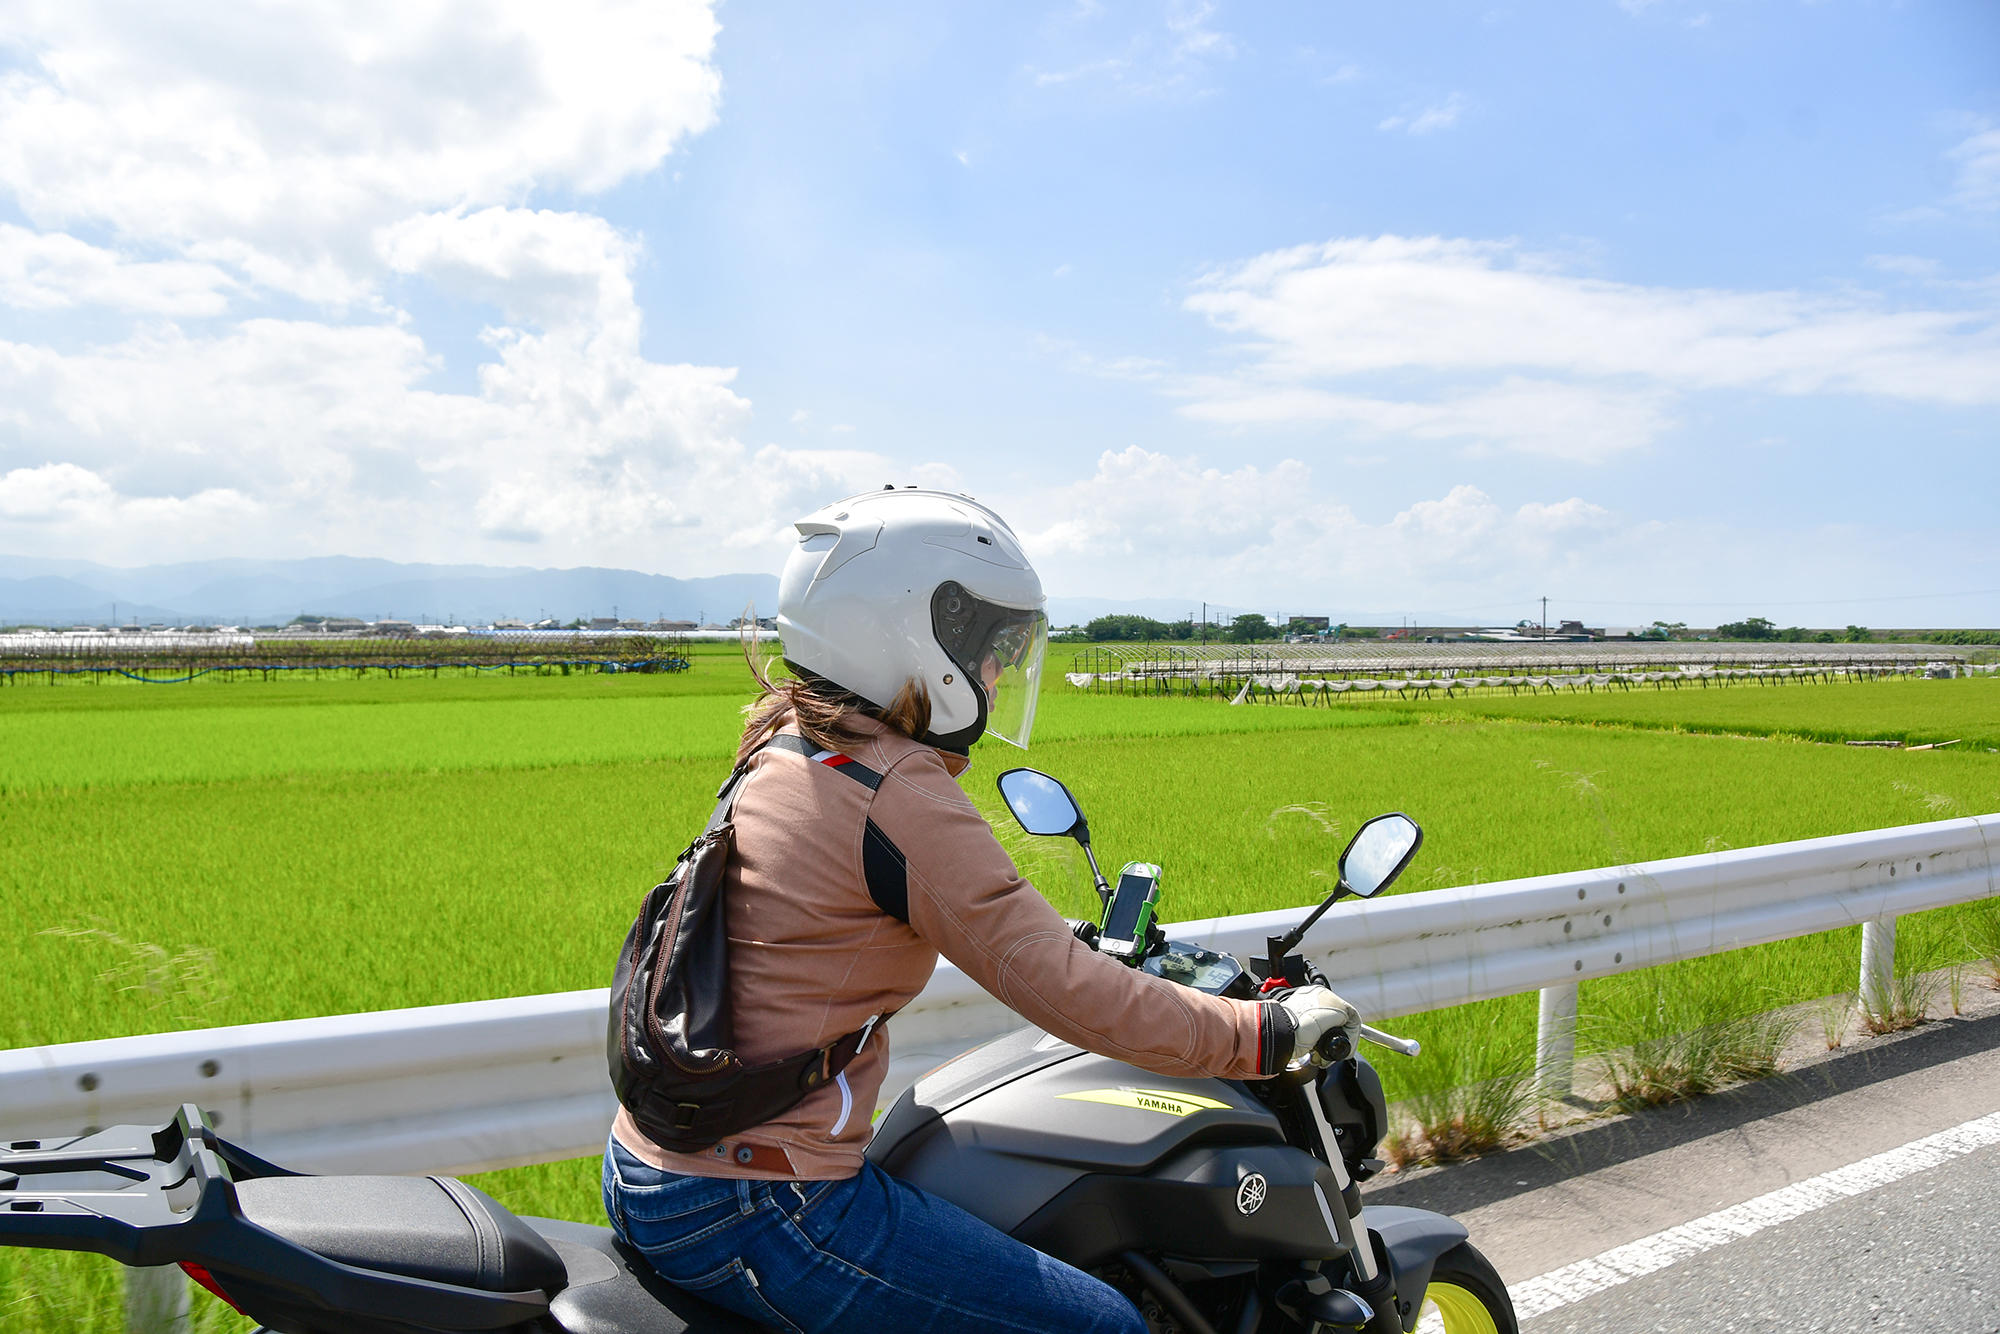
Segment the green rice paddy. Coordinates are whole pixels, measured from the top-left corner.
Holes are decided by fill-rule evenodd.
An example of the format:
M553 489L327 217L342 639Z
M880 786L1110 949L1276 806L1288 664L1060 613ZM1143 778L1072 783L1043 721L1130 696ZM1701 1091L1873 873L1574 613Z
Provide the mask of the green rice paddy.
M13 922L11 1003L0 1020L0 1045L10 1046L602 986L630 914L703 818L732 752L748 675L728 654L702 654L685 676L454 677L130 686L21 686L0 691L0 896ZM1093 901L1074 845L1020 835L994 797L993 775L1023 759L1064 779L1084 804L1102 862L1160 861L1169 920L1315 902L1345 837L1368 814L1401 808L1424 823L1427 843L1401 889L1465 884L2000 810L2000 682L1988 678L1394 702L1356 697L1324 709L1121 697L1047 687L1031 755L983 743L963 781L1026 870L1065 913L1080 915ZM1857 953L1852 931L1679 965L1669 976L1717 1018L1850 989ZM1433 1045L1423 1062L1378 1061L1393 1095L1416 1086L1421 1066L1471 1077L1532 1050L1535 1001L1525 996L1396 1022ZM0 1331L117 1326L87 1259L0 1252ZM481 1183L523 1212L595 1215L594 1161L493 1173ZM1906 920L1900 949L1912 964L1963 958L1958 909ZM1652 1013L1661 977L1637 975L1585 985L1585 1014ZM1892 751L1827 744L1860 737L1961 742L1946 751Z

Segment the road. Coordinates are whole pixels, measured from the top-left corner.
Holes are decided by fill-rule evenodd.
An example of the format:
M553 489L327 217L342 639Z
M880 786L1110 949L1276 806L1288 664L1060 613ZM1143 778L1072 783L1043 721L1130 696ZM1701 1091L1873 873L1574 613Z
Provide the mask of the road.
M1372 1183L1369 1200L1436 1208L1460 1218L1509 1283L1527 1334L1729 1331L1925 1331L1929 1334L2000 1334L2000 1003L1981 995L1979 1016L1943 1021L1727 1094L1595 1127L1471 1164Z

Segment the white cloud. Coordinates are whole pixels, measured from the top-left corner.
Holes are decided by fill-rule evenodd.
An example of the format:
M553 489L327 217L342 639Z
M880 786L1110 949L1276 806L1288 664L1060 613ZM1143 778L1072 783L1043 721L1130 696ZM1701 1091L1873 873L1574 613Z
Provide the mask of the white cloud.
M1441 498L1419 500L1381 523L1366 523L1321 487L1310 466L1296 458L1226 470L1135 446L1101 455L1091 477L1051 491L1020 510L1064 515L1056 522L1023 534L1051 588L1103 591L1106 566L1116 566L1142 582L1127 590L1134 595L1224 589L1249 599L1339 597L1345 605L1392 605L1420 589L1444 607L1454 598L1492 596L1561 573L1581 573L1644 531L1582 498L1505 508L1473 485L1452 486Z
M369 234L412 213L516 201L533 189L554 186L590 193L651 169L681 140L714 122L720 82L709 60L717 27L708 5L684 0L543 5L530 0L314 0L286 6L154 5L137 0L27 0L10 8L11 42L27 59L0 77L0 186L44 229L88 220L128 241L221 246L206 257L262 267L261 283L314 274L316 265L365 266ZM328 285L322 275L301 293L318 300Z
M1947 157L1955 164L1956 174L1952 199L1962 207L1982 211L2000 210L2000 126L1980 129L1952 149Z
M755 451L739 439L750 414L730 369L649 361L632 280L641 244L591 212L533 207L537 190L587 195L647 170L716 117L715 20L706 3L610 0L552 8L524 0L164 8L114 0L34 0L10 13L22 64L0 76L0 191L42 229L0 229L0 301L21 309L93 306L155 317L85 348L0 341L0 549L63 549L134 561L208 554L361 552L405 558L543 560L707 573L742 566L729 544L822 501L827 488L879 484L885 461L858 451ZM440 358L383 294L398 277L499 312L479 334L489 352L469 393L439 388ZM290 294L319 309L269 318L271 293ZM86 223L102 245L50 229Z
M0 342L0 431L36 443L0 449L0 463L37 451L12 470L0 521L0 550L50 549L50 543L115 561L265 552L324 554L358 551L407 559L521 559L523 543L542 561L714 573L743 565L729 550L742 533L820 504L829 488L878 486L888 464L856 451L751 451L737 441L750 405L730 388L733 371L646 361L625 331L586 324L542 331L496 330L497 362L482 369L477 393L445 393L425 387L436 362L413 332L390 326L251 320L212 338L158 330L80 355ZM237 521L224 525L195 521L229 496ZM143 503L145 496L187 497L180 505Z
M1423 135L1454 127L1458 122L1466 104L1462 94L1454 92L1444 102L1432 105L1414 113L1390 116L1379 122L1378 129L1385 131L1403 131L1413 135Z
M1348 423L1380 434L1400 435L1422 441L1459 441L1579 462L1591 462L1648 445L1673 423L1661 394L1511 376L1494 385L1457 392L1436 401L1400 400L1341 393L1300 385L1267 385L1223 378L1189 380L1178 392L1194 396L1183 413L1196 419L1236 425L1307 422Z
M1899 254L1878 254L1866 257L1865 263L1877 270L1917 279L1935 279L1942 272L1942 266L1933 258Z
M215 265L181 260L136 261L62 233L39 233L9 224L0 224L0 304L31 310L56 310L85 304L147 314L195 316L217 315L225 309L235 282Z
M471 214L433 213L408 218L376 233L377 251L395 272L424 275L459 296L501 307L510 320L547 327L585 322L622 327L639 319L629 272L640 252L639 243L592 214L492 207Z
M1210 24L1216 10L1212 0L1167 0L1160 22L1147 24L1121 42L1117 53L1063 63L1055 68L1031 66L1025 71L1039 88L1102 81L1124 91L1141 96L1201 95L1209 91L1206 74L1213 63L1234 58L1238 51L1233 37ZM1072 16L1077 20L1093 20L1099 13L1094 9Z
M1339 240L1272 252L1217 271L1202 281L1184 304L1239 341L1247 362L1233 372L1168 380L1190 416L1224 422L1343 421L1420 438L1481 437L1515 448L1574 460L1601 457L1644 445L1671 424L1673 397L1697 389L1746 389L1792 395L1859 393L1948 406L2000 403L2000 310L1896 309L1868 297L1650 287L1566 274L1559 260L1500 242L1385 236ZM1427 395L1406 388L1390 399L1358 392L1341 382L1384 374L1442 385Z
M1551 616L1582 616L1592 624L1643 623L1657 617L1703 625L1749 613L1814 624L1874 623L1884 608L1865 599L1936 587L1935 570L1948 567L1965 575L1944 587L1989 587L2000 566L1971 533L1945 530L1916 534L1871 522L1806 526L1647 519L1617 512L1580 496L1509 504L1473 485L1434 483L1393 513L1363 517L1341 499L1339 471L1320 472L1299 459L1228 467L1133 447L1100 455L1089 478L1003 501L1053 595L1206 598L1273 612L1441 615L1462 623L1512 624L1548 593ZM1976 624L1989 600L1967 599L1963 614ZM1735 602L1728 610L1689 600L1719 595ZM1831 591L1857 598L1852 606L1825 605ZM1035 514L1061 517L1034 525Z
M189 496L121 496L99 474L66 462L18 469L0 475L0 523L20 525L27 533L41 527L94 535L100 539L134 531L153 537L189 524L237 523L255 516L256 506L241 494L225 488L205 490Z

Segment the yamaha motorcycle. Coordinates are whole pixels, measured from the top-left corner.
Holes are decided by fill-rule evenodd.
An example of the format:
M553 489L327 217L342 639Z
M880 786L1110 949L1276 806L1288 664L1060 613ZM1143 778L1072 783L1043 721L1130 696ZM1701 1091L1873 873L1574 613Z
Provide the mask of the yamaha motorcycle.
M1415 1056L1418 1045L1364 1026L1334 1034L1297 1067L1266 1081L1158 1077L1026 1028L973 1049L908 1088L882 1119L866 1152L880 1166L1122 1290L1159 1334L1405 1334L1420 1327L1452 1334L1519 1334L1505 1285L1454 1220L1418 1209L1363 1205L1356 1185L1383 1168L1373 1151L1386 1128L1386 1103L1376 1071L1353 1050L1355 1036ZM0 1148L0 1244L96 1251L131 1266L174 1265L271 1334L748 1334L744 1321L668 1284L605 1227L513 1215L484 1192L449 1177L304 1176L221 1139L191 1103L161 1127L119 1126L83 1137L15 1140ZM1074 923L1078 936L1107 956L1183 986L1240 999L1324 979L1295 949L1309 927L1342 895L1374 895L1400 874L1421 843L1421 829L1400 813L1369 820L1342 853L1337 887L1304 921L1250 961L1167 936L1152 919L1159 903L1159 868L1130 863L1114 891L1098 869L1084 817L1063 784L1031 769L1001 775L1001 795L1029 834L1074 837L1084 848L1104 910L1099 921Z

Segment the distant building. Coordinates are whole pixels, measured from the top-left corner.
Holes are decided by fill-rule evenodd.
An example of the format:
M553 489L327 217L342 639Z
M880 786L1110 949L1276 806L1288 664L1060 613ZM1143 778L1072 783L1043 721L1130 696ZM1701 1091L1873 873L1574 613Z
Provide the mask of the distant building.
M697 628L695 622L688 620L673 620L662 619L654 621L650 628L656 631L671 632L682 632L691 631Z
M416 625L406 620L387 619L374 622L369 628L372 633L383 636L408 636L416 634ZM328 622L329 628L333 627L333 622Z
M587 628L593 631L614 631L620 628L620 622L614 617L594 617L589 622Z

